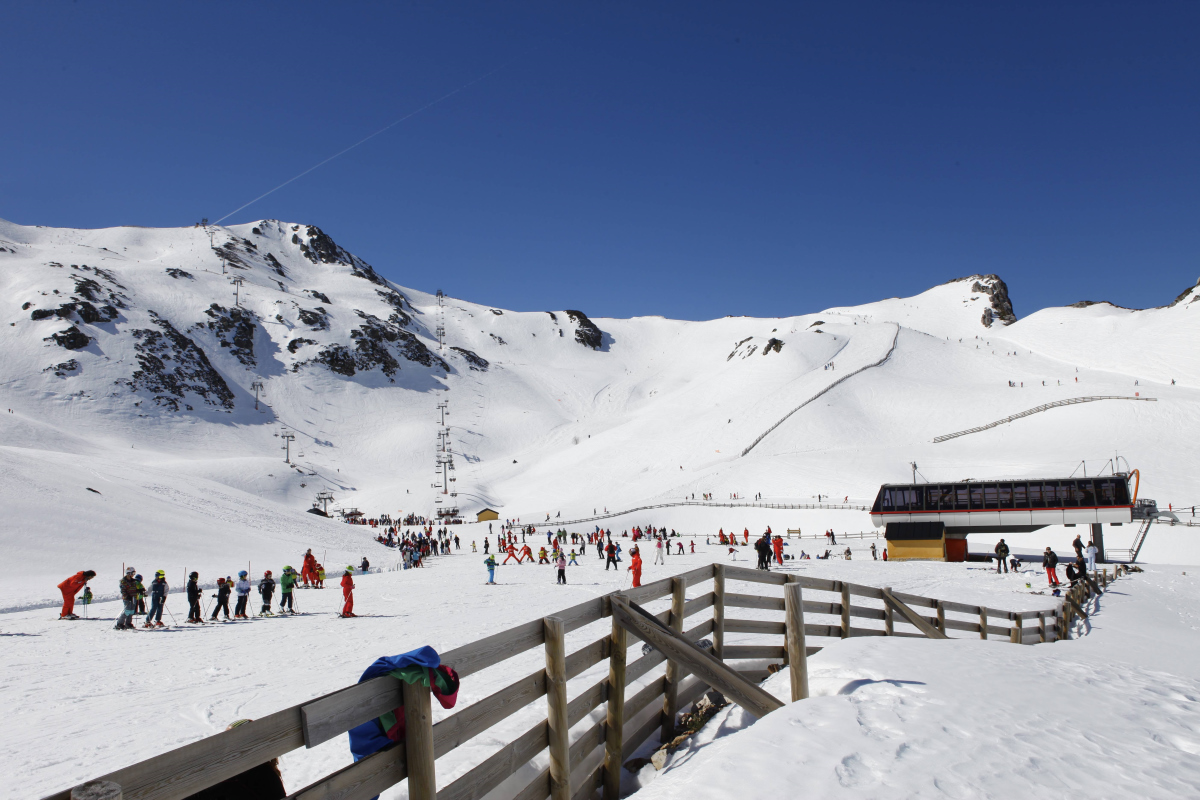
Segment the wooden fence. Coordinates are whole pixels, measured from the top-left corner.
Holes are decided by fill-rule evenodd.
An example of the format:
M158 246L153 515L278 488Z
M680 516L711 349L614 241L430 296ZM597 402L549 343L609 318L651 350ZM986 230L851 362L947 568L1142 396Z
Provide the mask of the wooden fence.
M613 595L606 595L442 653L442 662L454 668L468 687L471 677L537 648L543 648L547 665L434 722L428 687L413 686L385 675L271 714L97 778L120 786L124 800L178 800L298 748L315 747L403 704L407 731L406 743L371 755L289 795L293 800L365 800L406 779L412 800L478 800L504 784L497 795L522 800L586 800L600 792L605 800L618 799L622 764L650 740L669 741L676 735L676 712L699 698L710 686L655 649L628 661L629 645L640 639L612 618ZM878 636L953 638L960 635L1025 644L1054 641L1067 631L1060 608L1033 612L1009 612L809 576L714 564L620 593L621 602L644 606L669 600L669 607L651 614L691 643L711 636L712 654L752 682L762 681L773 666L788 663L789 646L794 655L819 653L821 639ZM546 715L476 763L455 763L451 779L438 782L436 761L546 696ZM592 626L598 637L584 646L567 653L565 635ZM797 666L793 671L793 698L807 696L806 670L803 692L797 694ZM44 799L71 800L71 789ZM592 670L608 660L607 674Z

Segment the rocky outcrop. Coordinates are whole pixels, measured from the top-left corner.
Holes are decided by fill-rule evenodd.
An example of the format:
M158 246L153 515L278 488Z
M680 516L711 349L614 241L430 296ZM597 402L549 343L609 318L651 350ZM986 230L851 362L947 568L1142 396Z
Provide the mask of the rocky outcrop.
M296 363L293 371L309 363L321 363L338 374L352 376L359 371L368 371L378 368L390 378L401 369L399 358L429 367L437 367L449 372L449 366L434 354L413 334L390 321L386 322L362 311L356 311L362 323L350 333L354 351L342 344L327 345L312 361Z
M761 353L765 356L771 352L781 353L781 350L784 343L780 340L776 338L770 338Z
M329 330L328 313L325 308L319 306L313 309L298 308L298 316L300 321L309 326L313 330Z
M235 396L220 374L214 369L203 350L191 339L177 330L166 320L151 311L150 316L158 329L135 329L129 334L134 338L139 368L127 383L131 390L150 392L157 404L179 412L181 402L189 411L192 407L184 402L189 394L199 396L207 404L232 410Z
M298 351L300 347L307 345L314 345L318 343L314 340L305 338L297 338L292 340L288 343L287 348L293 355Z
M576 310L566 310L567 317L576 324L575 341L594 350L600 349L603 343L603 333L583 312Z
M469 350L460 347L452 346L450 349L461 355L467 363L470 370L486 372L490 366L488 361Z
M79 350L85 348L92 340L75 326L74 326L45 338L43 341L51 341L64 348L70 350Z
M957 280L962 282L973 281L971 291L990 296L990 307L983 315L981 322L986 327L990 327L996 321L1008 326L1017 320L1008 293L1007 287L1003 280L993 274L968 276Z
M194 276L186 271L178 268L170 267L165 269L168 275L175 279L183 279L194 280Z
M69 375L79 371L81 367L79 363L75 358L46 368L42 372L54 372L55 376L64 378Z
M221 347L230 349L232 354L245 366L255 366L254 341L256 330L256 316L250 311L240 308L227 309L214 302L205 312L211 319L207 324L207 328L214 333Z

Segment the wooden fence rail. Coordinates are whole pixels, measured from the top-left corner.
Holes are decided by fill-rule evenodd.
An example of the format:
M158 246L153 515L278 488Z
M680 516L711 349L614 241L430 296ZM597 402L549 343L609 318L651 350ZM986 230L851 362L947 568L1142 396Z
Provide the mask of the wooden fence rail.
M872 636L947 638L958 632L1025 644L1067 637L1073 619L1084 616L1088 594L1109 580L1107 572L1068 593L1063 606L1042 611L1010 612L822 578L712 564L647 585L597 598L444 652L440 657L464 679L540 647L545 650L545 665L434 723L427 686L418 689L388 676L357 684L258 719L97 778L121 786L124 800L179 800L293 750L318 745L403 705L407 741L343 768L288 796L300 800L365 800L407 779L412 800L477 800L502 785L511 786L511 797L526 800L586 800L600 792L605 800L618 800L623 761L656 738L668 742L675 734L676 714L710 688L703 676L729 675L710 666L724 662L752 686L778 667L791 666L793 699L808 696L807 665L797 661L822 650L822 640ZM438 785L437 762L484 732L534 704L546 696L546 714L522 733L514 733L498 750ZM565 635L611 618L613 622L592 641L568 653ZM670 607L650 614L670 636L646 621L634 626L630 610L670 597ZM671 635L693 643L711 635L711 655L700 658L667 642ZM607 660L607 671L568 700L570 683ZM779 619L728 617L729 609L779 612ZM654 648L631 660L630 647L646 636L671 655ZM754 584L780 587L779 596L753 593ZM745 702L764 702L757 686L743 694ZM522 786L513 785L519 772L534 776ZM70 789L43 800L70 800ZM745 641L745 636L775 638L758 644ZM730 583L746 585L750 591L730 591ZM618 624L613 607L618 606L626 625ZM697 622L689 619L712 609Z

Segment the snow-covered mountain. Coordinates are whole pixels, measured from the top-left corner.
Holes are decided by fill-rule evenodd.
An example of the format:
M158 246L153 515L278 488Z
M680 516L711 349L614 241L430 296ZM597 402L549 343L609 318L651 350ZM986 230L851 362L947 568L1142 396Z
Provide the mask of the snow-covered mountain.
M1045 310L1017 320L1004 282L994 275L960 278L911 297L779 319L732 317L698 323L657 318L591 319L581 310L516 312L445 298L445 351L437 346L438 298L391 283L316 227L269 220L224 228L70 230L0 223L3 351L0 395L0 495L8 519L0 538L13 557L36 563L52 538L55 553L120 560L169 542L172 556L202 562L222 547L269 559L279 540L325 543L339 553L359 547L344 528L304 514L318 490L332 490L338 504L374 511L431 513L438 403L448 399L460 505L467 511L490 505L507 518L561 512L564 518L709 492L797 499L822 494L868 500L881 481L905 479L914 460L928 479L1070 473L1084 458L1094 470L1117 452L1142 469L1144 492L1164 502L1194 503L1195 459L1187 441L1200 412L1200 290L1193 286L1168 306L1136 312L1103 303ZM1136 393L1157 402L1100 402L1060 409L937 445L931 440L1060 398ZM284 464L279 431L292 430L294 467Z

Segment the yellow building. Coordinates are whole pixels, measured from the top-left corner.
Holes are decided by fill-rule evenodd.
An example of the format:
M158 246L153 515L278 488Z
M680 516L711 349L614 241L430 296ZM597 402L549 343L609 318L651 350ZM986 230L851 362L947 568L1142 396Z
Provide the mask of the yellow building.
M489 508L485 508L477 513L477 522L498 520L498 512L495 511Z

